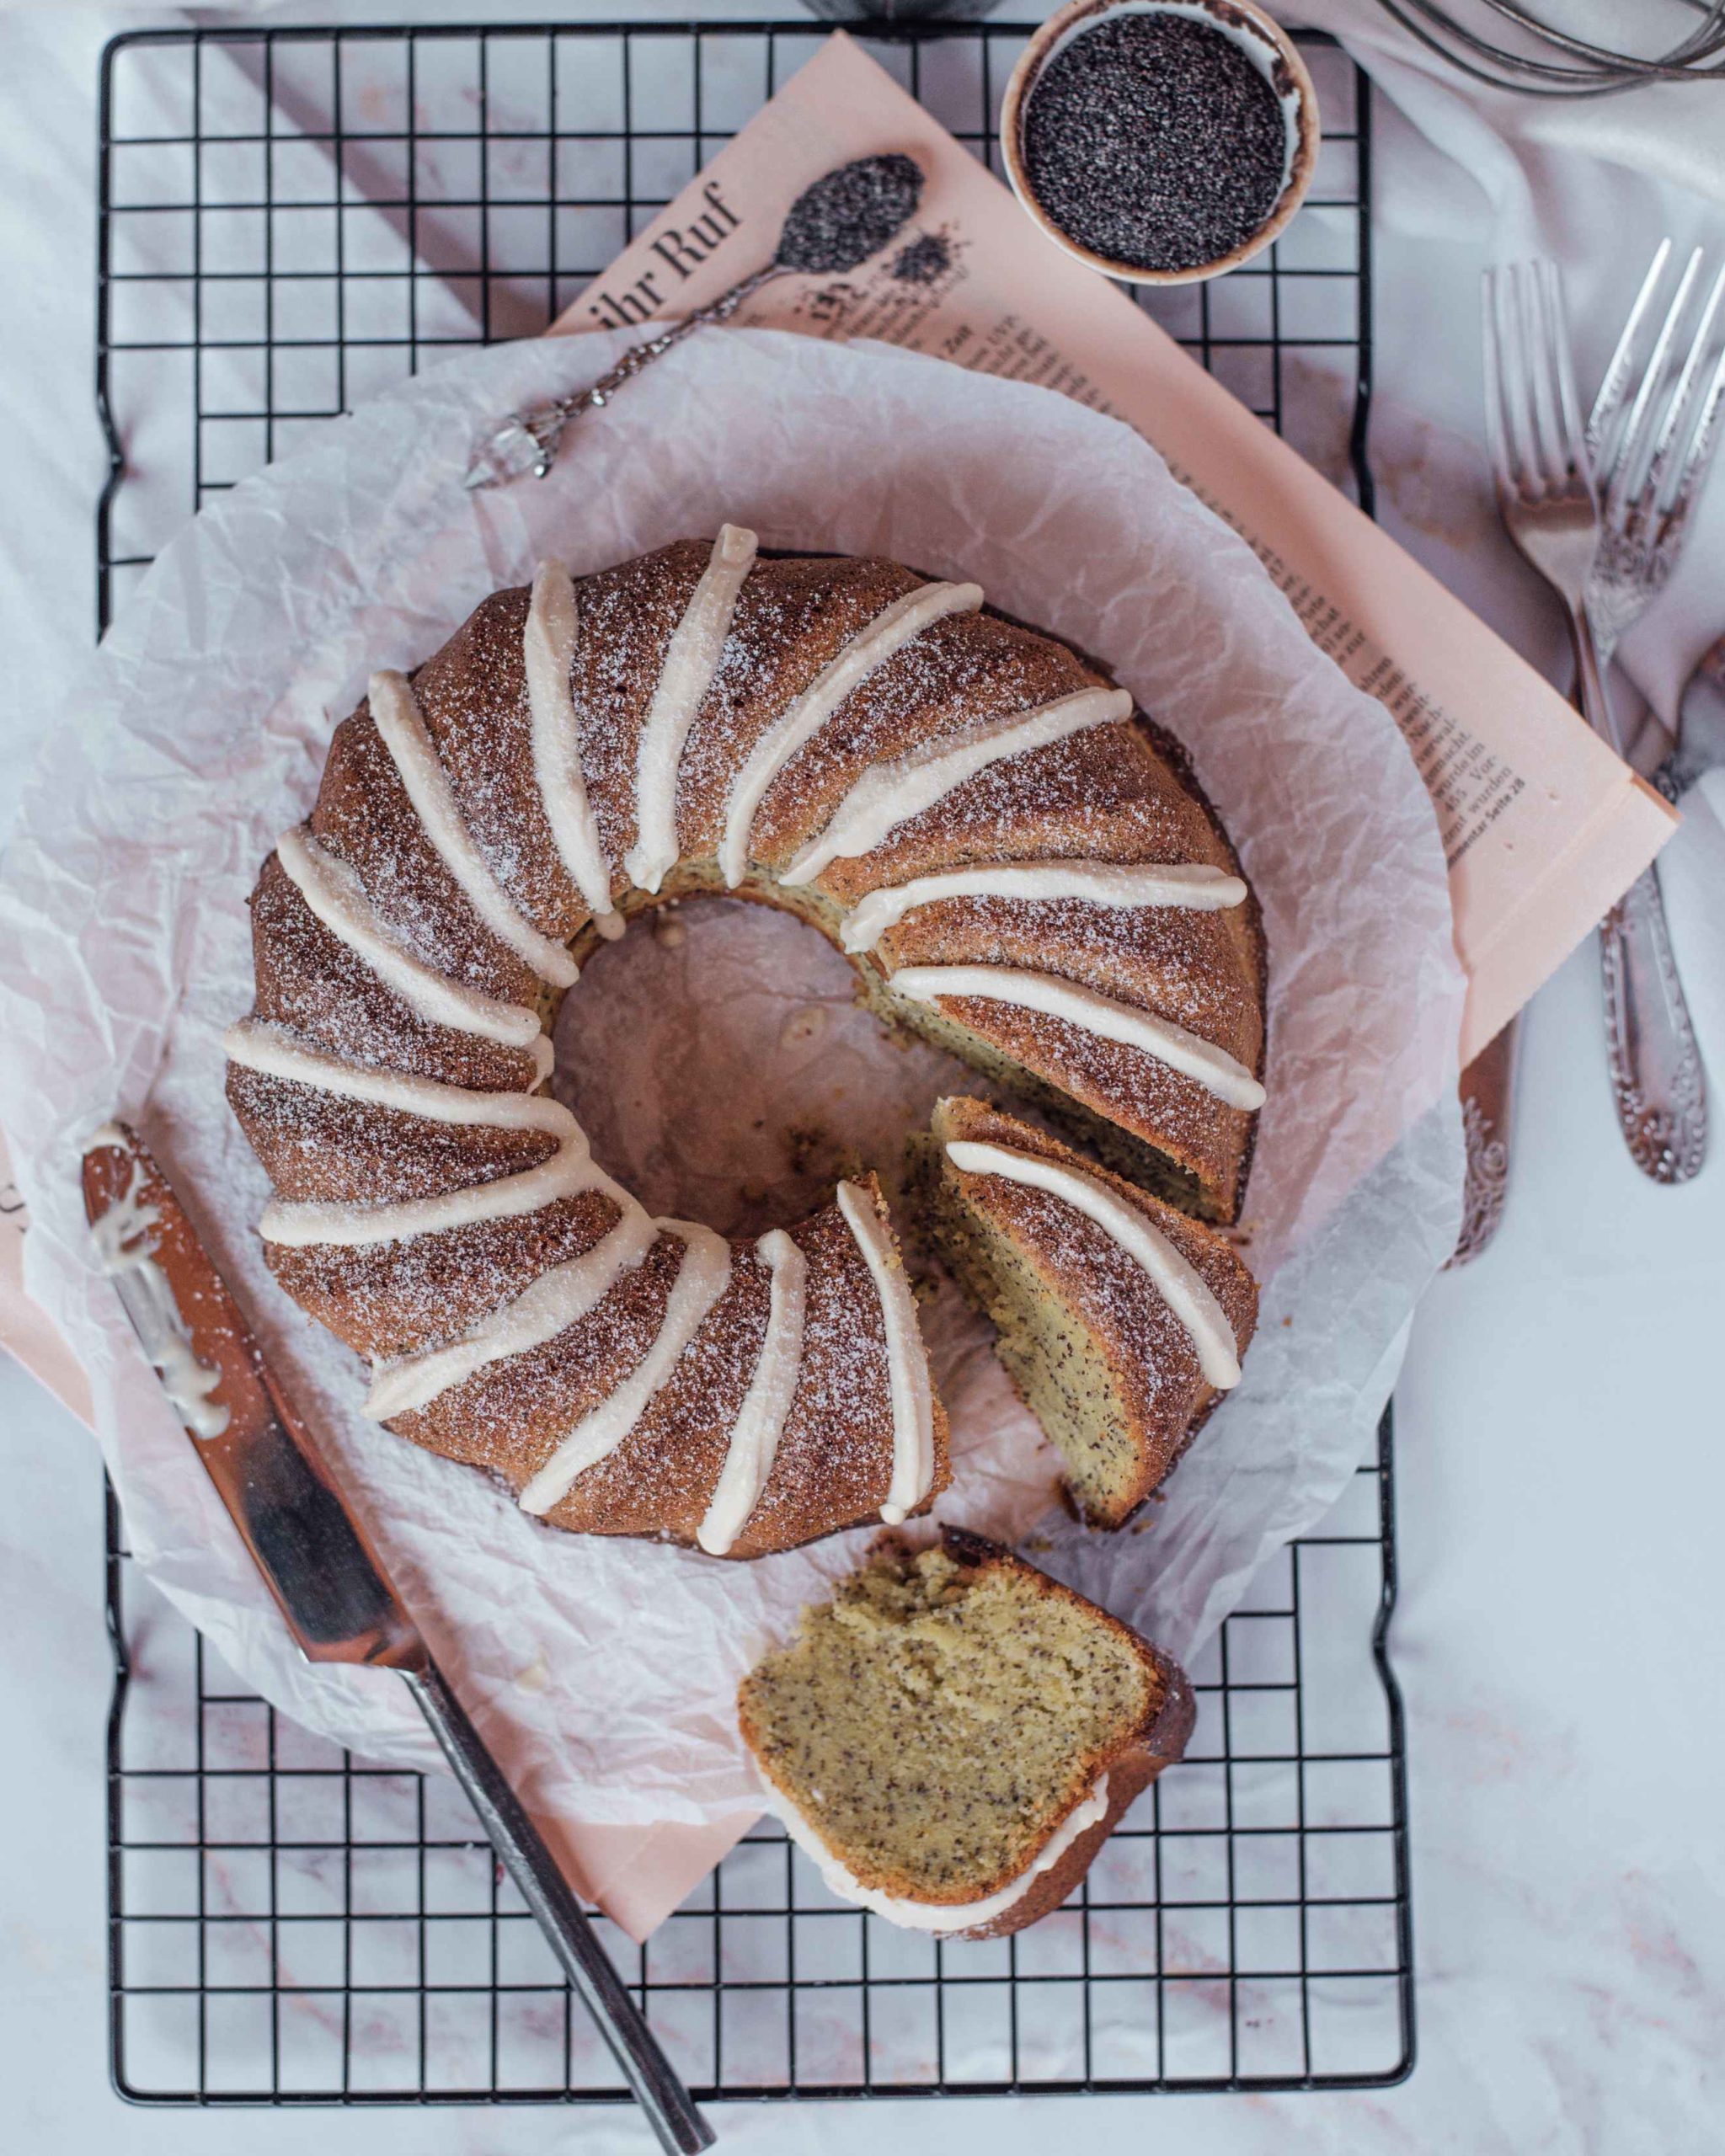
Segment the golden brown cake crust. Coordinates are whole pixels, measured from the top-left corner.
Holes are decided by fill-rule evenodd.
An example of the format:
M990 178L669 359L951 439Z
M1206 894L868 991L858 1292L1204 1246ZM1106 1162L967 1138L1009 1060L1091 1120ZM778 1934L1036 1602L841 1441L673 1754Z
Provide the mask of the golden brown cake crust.
M849 1229L831 1204L799 1223L793 1235L811 1262L808 1348L769 1486L726 1557L742 1560L796 1546L879 1514L892 1476L893 1428L879 1302ZM661 1390L613 1454L578 1478L567 1496L543 1515L549 1524L574 1532L638 1537L692 1545L724 1463L729 1430L745 1392L767 1324L767 1275L745 1240L733 1243L729 1283ZM431 1450L488 1469L514 1490L524 1488L574 1422L598 1406L641 1359L656 1333L680 1266L680 1239L662 1233L643 1265L627 1274L590 1315L541 1348L494 1364L423 1409L394 1418L391 1427ZM934 1481L917 1512L924 1512L950 1481L946 1417L936 1401ZM871 1177L862 1185L884 1218L879 1186Z

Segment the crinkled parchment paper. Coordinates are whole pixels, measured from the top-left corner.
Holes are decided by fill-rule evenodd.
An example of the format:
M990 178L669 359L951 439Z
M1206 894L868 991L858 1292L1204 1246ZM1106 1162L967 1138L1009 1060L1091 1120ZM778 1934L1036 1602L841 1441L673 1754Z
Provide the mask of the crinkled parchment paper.
M220 1033L251 1001L246 896L275 836L309 807L329 735L376 666L418 663L489 593L555 552L582 572L734 519L777 546L884 552L984 585L992 600L1096 654L1188 748L1263 901L1273 970L1268 1093L1247 1209L1264 1312L1245 1375L1136 1531L1087 1534L1054 1507L1055 1460L949 1289L928 1318L954 1432L956 1476L942 1514L1037 1546L1042 1561L1183 1656L1220 1623L1264 1556L1321 1517L1365 1452L1416 1299L1454 1241L1461 1166L1452 1067L1461 995L1443 863L1429 804L1393 722L1315 649L1245 545L1177 484L1140 438L1053 393L881 348L735 330L692 340L577 427L551 480L470 497L460 480L478 420L590 380L616 357L620 340L585 338L491 349L421 378L227 495L168 547L108 639L34 774L0 884L0 1110L30 1209L29 1284L84 1360L137 1557L248 1681L296 1718L375 1758L424 1768L434 1748L393 1678L302 1664L91 1260L76 1179L80 1142L115 1108L137 1119L180 1183L469 1705L536 1809L579 1822L703 1821L751 1801L731 1718L735 1680L764 1642L857 1558L868 1530L749 1566L652 1545L565 1537L525 1517L494 1484L361 1420L362 1370L271 1284L254 1230L266 1186L223 1102ZM783 919L713 900L602 953L566 1005L564 1085L611 1168L721 1225L793 1209L846 1157L895 1168L902 1141L939 1091L972 1081L939 1054L893 1044L851 1002L846 968L814 935Z

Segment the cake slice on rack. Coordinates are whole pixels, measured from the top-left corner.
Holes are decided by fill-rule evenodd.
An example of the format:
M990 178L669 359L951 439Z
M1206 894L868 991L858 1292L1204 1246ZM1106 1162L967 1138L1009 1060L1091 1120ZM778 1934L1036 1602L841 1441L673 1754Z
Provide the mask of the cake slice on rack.
M903 1926L945 1936L995 1937L1023 1929L1065 1901L1132 1801L1184 1750L1196 1714L1187 1678L1167 1657L1103 1610L992 1543L948 1527L938 1545L916 1552L892 1545L841 1585L834 1602L804 1611L797 1640L758 1664L740 1689L740 1726L765 1781L766 1801L836 1893Z

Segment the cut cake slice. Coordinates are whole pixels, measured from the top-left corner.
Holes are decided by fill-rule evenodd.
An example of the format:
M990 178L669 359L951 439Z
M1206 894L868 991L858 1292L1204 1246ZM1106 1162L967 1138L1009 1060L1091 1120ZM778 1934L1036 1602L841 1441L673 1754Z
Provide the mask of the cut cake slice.
M761 1662L740 1688L740 1726L767 1785L768 1801L837 1894L902 1925L943 1935L998 1936L1021 1929L1065 1901L1128 1806L1184 1748L1194 1721L1194 1694L1178 1667L1124 1624L998 1545L948 1527L939 1545L917 1551L890 1543L826 1604L804 1610L796 1641Z
M1223 1393L1235 1384L1257 1321L1258 1286L1226 1239L1021 1120L972 1098L949 1097L937 1103L927 1139L917 1141L931 1235L967 1298L996 1324L1001 1364L1064 1460L1075 1503L1093 1524L1119 1527L1163 1480Z

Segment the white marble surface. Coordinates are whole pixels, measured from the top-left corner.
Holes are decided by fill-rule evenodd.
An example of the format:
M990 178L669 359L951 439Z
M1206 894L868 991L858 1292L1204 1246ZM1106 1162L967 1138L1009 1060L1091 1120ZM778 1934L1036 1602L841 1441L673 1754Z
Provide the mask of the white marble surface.
M1584 2151L1685 2156L1725 2139L1725 1911L1721 1900L1722 1455L1716 1345L1725 1278L1725 1131L1706 1176L1685 1192L1656 1191L1630 1167L1607 1106L1594 955L1582 952L1539 998L1527 1022L1514 1186L1506 1225L1484 1262L1438 1284L1421 1311L1397 1402L1403 1591L1393 1646L1409 1704L1421 2063L1400 2089L1345 2096L721 2109L724 2147L804 2150L1065 2146L1251 2156L1295 2147L1355 2156ZM100 1481L88 1440L13 1367L0 1365L0 2146L67 2156L105 2150L446 2152L457 2156L644 2149L647 2136L627 2116L557 2111L212 2116L126 2110L105 2085L103 1735L109 1662L101 1620ZM8 772L51 713L93 622L89 507L103 466L88 399L95 56L119 12L60 7L0 15L0 243L8 334L0 352L0 634L12 692L0 702L0 830ZM1486 203L1389 113L1381 111L1377 451L1386 515L1413 546L1542 662L1557 663L1558 626L1494 537L1477 446L1473 279L1493 233ZM1603 326L1634 286L1648 216L1702 215L1611 179L1628 220L1555 215ZM1691 572L1691 610L1718 589L1717 549ZM350 19L458 11L377 3Z

